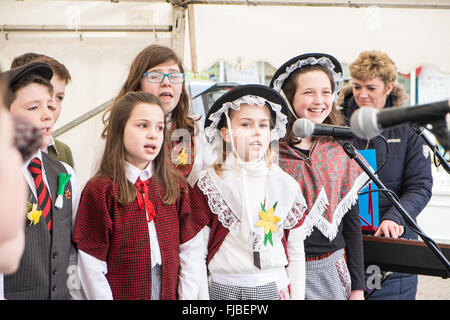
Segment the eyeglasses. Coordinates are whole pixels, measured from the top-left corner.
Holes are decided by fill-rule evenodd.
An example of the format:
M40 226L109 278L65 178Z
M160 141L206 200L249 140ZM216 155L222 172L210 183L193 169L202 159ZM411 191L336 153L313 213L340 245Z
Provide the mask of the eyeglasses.
M176 72L168 73L164 73L153 71L149 72L144 73L143 77L146 77L146 80L151 83L159 83L163 82L164 78L167 77L172 84L179 84L184 82L184 73Z

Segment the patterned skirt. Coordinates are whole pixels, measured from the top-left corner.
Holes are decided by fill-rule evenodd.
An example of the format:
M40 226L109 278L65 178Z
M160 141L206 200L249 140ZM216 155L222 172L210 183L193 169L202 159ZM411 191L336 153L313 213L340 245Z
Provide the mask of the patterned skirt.
M351 281L349 271L344 256L345 250L341 249L322 259L317 260L306 261L306 277L305 300L346 300L349 298L351 291Z
M276 282L271 282L263 285L252 287L248 287L224 284L212 281L211 280L209 287L210 300L285 300L290 299L288 289L286 288L279 290L277 286Z

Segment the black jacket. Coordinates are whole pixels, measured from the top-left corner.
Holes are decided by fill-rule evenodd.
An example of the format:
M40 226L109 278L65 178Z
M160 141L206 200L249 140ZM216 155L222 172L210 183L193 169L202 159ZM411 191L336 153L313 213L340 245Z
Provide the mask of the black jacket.
M400 199L400 203L414 220L425 207L431 198L433 181L431 170L431 153L424 141L408 124L383 131L382 135L387 139L389 147L389 156L383 168L378 172L378 176L385 186L394 192ZM405 227L405 231L402 237L409 239L417 239L417 235L407 226L401 214L392 205L381 191L379 197L380 223L387 219L392 220ZM342 108L342 112L347 124L352 114L358 107L355 101L350 87L346 87L341 92L338 102ZM368 149L376 148L377 158L377 167L381 166L386 156L386 145L381 138L375 138L369 141ZM385 108L400 106L407 96L401 87L396 86L388 98ZM353 143L359 149L365 149L368 141L355 137Z

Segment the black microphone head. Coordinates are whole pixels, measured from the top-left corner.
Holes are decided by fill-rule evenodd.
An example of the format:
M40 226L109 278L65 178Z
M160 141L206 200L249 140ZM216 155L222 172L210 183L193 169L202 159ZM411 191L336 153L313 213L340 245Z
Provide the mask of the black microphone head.
M293 125L293 131L295 136L302 138L307 138L312 136L314 132L314 123L309 120L305 118L301 118L301 119L296 120Z

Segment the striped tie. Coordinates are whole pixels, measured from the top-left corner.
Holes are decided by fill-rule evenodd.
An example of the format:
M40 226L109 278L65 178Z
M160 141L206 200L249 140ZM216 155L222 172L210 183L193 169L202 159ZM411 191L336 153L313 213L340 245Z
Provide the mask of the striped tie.
M38 205L41 210L47 225L48 230L51 231L52 225L51 212L50 214L51 206L51 201L50 194L44 182L42 172L42 166L40 158L35 158L31 160L29 166L28 164L28 169L34 179L38 201Z

